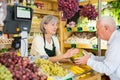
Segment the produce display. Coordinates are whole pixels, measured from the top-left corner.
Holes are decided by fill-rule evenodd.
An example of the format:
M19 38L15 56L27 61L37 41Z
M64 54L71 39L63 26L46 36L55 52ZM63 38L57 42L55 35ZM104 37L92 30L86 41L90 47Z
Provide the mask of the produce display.
M56 63L52 63L51 61L39 58L34 60L36 61L32 63L30 63L29 59L16 55L16 53L14 52L7 52L9 51L5 48L1 48L0 53L0 80L57 80L52 78L55 77L63 77L70 73L70 71L74 73L74 75L76 75L83 74L85 76L87 75L85 72L89 71L93 71L92 70L89 66L83 65L73 65L67 69L64 68ZM79 1L86 1L84 0L57 0L58 4L58 10L63 12L62 17L66 19L71 19L79 10L80 14L79 20L77 17L77 22L73 22L73 21L70 22L65 26L69 29L81 29L81 31L83 33L79 33L79 31L75 32L69 37L65 41L65 43L70 44L74 44L78 47L76 44L98 44L97 42L97 38L95 34L94 35L95 31L93 31L93 33L90 33L90 27L92 27L93 30L96 30L95 25L96 27L96 19L98 15L98 13L95 6L91 4L84 5L82 6L83 7L79 6ZM111 2L108 2L108 6L106 7L102 10L102 14L103 16L107 14L109 17L109 15L113 17L114 17L115 21L116 21L117 25L120 25L120 0L115 0ZM34 32L34 30L38 29L43 16L47 14L45 12L42 12L46 14L42 15L39 15L39 13L39 11L37 14L33 16L32 22L33 34L32 32L30 33L29 42L32 42L33 38L38 35L40 35L41 32ZM88 53L89 54L91 52L88 52L83 49L81 49L79 53L74 56L70 58L73 62L75 59L76 58L84 56L84 54ZM45 1L43 0L42 0L43 2L35 3L36 7L40 9L44 9L47 7L45 7L47 3L42 3ZM6 43L11 43L12 39L7 42L5 40L1 40L1 44ZM101 40L101 46L107 44L107 42L103 40ZM84 32L85 27L87 27L88 31L89 32ZM52 11L49 10L55 10L53 9L48 9L51 13L49 14L52 14ZM60 17L57 13L53 13L54 16L54 14ZM52 7L54 7L54 5L49 6ZM47 12L47 8L45 11ZM63 80L67 80L69 79L65 79ZM38 18L38 15L40 16ZM75 27L77 28L72 28ZM46 0L45 2L47 2ZM91 73L93 72L89 72ZM80 7L82 8L79 8ZM41 11L40 13L41 14ZM91 31L92 32L92 29ZM42 74L44 75L41 75ZM42 78L43 77L45 78Z
M88 73L85 74L83 73L88 72L91 70L92 70L89 66L85 65L81 65L79 66L73 66L69 69L76 75L79 74L83 74L83 75L80 75L83 76L84 74L85 77Z
M88 18L88 20L96 20L97 15L98 17L98 12L96 10L95 6L91 4L86 4L88 5L84 5L82 9L81 7L80 14L80 15Z
M74 33L73 35L68 38L65 42L65 43L72 44L97 44L97 38L96 36L95 38L93 33ZM101 39L101 44L104 45L108 44L107 43L106 41L102 40Z
M77 23L77 27L83 27L87 26L88 27L87 25L89 20L88 19L87 17L80 16Z
M75 74L81 74L85 72L85 70L77 66L74 66L69 69Z
M9 69L13 76L13 80L40 80L40 78L38 74L38 67L34 66L34 64L30 64L28 59L26 59L20 56L17 56L15 52L8 52L10 53L5 53L1 55L0 56L0 63L5 66Z
M79 4L78 0L58 0L58 10L62 11L63 12L63 16L65 19L69 19L74 16L77 11L78 13L79 8Z
M66 26L67 27L75 27L76 25L77 24L73 21L69 22Z
M0 55L1 54L8 51L6 48L2 48L0 51Z
M12 74L11 73L4 65L0 64L0 80L14 80L12 78Z
M120 7L120 0L113 0L115 1L108 2L107 5L102 5L106 7L104 8L103 8L102 12L102 16L108 15L106 16L112 16L115 20L117 25L120 25L120 14L119 16L120 12L120 9L119 11Z
M56 63L52 63L51 61L39 58L35 61L35 65L39 66L43 72L49 76L55 76L62 77L68 74L70 72L66 69L62 69L64 68L60 66Z

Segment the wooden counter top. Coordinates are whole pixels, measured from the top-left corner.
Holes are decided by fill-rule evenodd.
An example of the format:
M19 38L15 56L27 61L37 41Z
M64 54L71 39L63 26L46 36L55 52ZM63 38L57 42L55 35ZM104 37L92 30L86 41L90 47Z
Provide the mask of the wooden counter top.
M80 76L75 75L75 76L74 80L101 80L101 74L95 71L92 71L89 75L89 73L84 75L84 74ZM75 66L75 64L69 63L61 63L61 65L65 68L69 69L73 66Z

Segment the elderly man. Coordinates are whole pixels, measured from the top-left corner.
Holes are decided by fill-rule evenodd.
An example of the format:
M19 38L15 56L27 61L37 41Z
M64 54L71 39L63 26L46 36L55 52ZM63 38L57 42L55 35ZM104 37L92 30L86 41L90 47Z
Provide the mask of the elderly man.
M120 80L120 30L119 32L116 28L116 26L115 22L112 17L108 16L104 16L106 17L103 17L97 21L97 26L96 24L97 30L97 32L96 32L99 38L103 39L104 40L108 41L107 48L108 48L106 52L104 57L100 56L88 55L89 54L82 56L84 57L78 58L75 60L76 65L77 64L86 64L92 68L94 70L101 73L104 73L109 76L111 80Z

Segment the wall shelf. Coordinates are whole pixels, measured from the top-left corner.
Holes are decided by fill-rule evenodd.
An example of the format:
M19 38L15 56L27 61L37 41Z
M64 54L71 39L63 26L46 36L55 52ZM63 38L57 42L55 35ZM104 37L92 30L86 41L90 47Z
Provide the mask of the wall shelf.
M97 50L97 45L95 44L66 44L65 42L64 47L67 48L79 48L90 49ZM101 48L101 49L106 50L107 48L107 46L106 45L102 45Z
M39 8L33 9L33 12L37 14L49 14L57 16L61 15L59 14L61 13L57 11L45 10L39 9L37 9Z
M35 0L35 2L43 1L50 2L57 2L57 0Z
M94 4L99 2L97 1L99 0L87 0L85 1L79 2L79 5L84 5L90 3ZM115 0L100 0L103 2L108 2L113 1Z
M91 26L92 27L68 27L64 28L64 31L69 32L95 32L96 30L96 28Z

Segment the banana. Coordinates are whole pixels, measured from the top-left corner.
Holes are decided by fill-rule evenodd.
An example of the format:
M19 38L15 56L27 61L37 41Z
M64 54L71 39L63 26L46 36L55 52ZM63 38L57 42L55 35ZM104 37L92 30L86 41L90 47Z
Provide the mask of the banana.
M79 73L78 70L73 67L72 66L70 70L75 74L78 74Z
M91 67L90 67L86 65L81 65L80 67L87 71L91 70Z
M79 79L86 76L86 74L84 74L80 76Z
M77 66L74 66L74 68L76 68L79 72L80 73L86 72L85 71L85 70Z
M80 74L84 72L85 72L85 70L77 66L73 66L72 68L71 66L71 70L72 70L74 74Z

